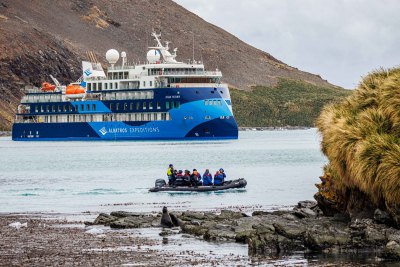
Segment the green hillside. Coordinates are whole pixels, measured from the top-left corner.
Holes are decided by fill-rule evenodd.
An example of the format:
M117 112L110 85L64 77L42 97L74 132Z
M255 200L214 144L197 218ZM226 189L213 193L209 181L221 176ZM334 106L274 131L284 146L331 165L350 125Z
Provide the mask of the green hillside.
M252 91L246 91L235 89L230 89L233 104L234 114L239 126L243 127L284 126L303 126L310 127L314 126L315 119L319 116L322 108L325 104L338 101L349 95L352 91L339 88L319 86L313 85L308 83L282 79L276 87L266 87L260 86L254 87Z

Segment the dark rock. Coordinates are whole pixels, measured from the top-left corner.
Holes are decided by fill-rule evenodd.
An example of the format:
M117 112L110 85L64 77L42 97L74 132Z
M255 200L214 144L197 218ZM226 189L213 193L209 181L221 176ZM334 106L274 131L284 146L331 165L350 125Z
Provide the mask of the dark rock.
M387 243L383 252L383 257L388 259L399 260L400 260L400 246L398 242L392 240Z
M379 209L376 209L373 216L374 220L378 223L386 224L390 223L391 219L388 213Z
M116 217L121 218L130 216L135 217L142 216L145 214L141 213L130 212L122 211L113 211L115 212L111 212L110 215Z
M312 209L316 207L317 207L317 203L316 201L306 200L307 201L302 201L298 202L297 207L301 209L304 208Z
M311 209L306 207L302 208L296 207L294 209L294 215L295 215L299 218L313 218L317 217L317 214Z
M117 220L113 221L109 224L111 228L117 228L121 229L130 228L146 228L150 227L159 226L159 223L156 223L156 219L154 217L150 216L140 216L142 217L134 216L127 216L129 217L118 218Z
M252 214L252 216L261 216L271 214L271 212L265 211L254 211Z
M93 225L102 225L109 226L111 222L112 222L118 219L119 218L108 214L102 213L100 213L93 223Z

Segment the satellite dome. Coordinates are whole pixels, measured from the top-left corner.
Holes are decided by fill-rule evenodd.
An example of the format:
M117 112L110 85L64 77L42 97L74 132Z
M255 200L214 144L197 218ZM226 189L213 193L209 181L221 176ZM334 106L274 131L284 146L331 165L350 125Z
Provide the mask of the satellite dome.
M106 52L106 57L107 61L111 64L115 64L118 61L119 57L119 53L118 51L114 49L111 49Z
M147 59L149 62L150 63L155 63L160 60L160 51L155 49L151 49L153 50L149 50L147 54Z
M124 58L126 57L126 52L122 51L121 53L121 57Z

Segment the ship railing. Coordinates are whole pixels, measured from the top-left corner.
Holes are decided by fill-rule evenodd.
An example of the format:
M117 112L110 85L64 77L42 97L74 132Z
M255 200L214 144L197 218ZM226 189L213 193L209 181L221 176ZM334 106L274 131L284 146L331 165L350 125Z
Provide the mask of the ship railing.
M109 70L122 70L129 69L133 69L136 67L133 65L125 65L123 66L114 66L109 68Z
M40 88L34 86L30 86L28 85L21 89L22 92L27 93L40 93L42 92Z
M189 88L187 87L194 88L211 88L227 87L226 84L216 83L171 83L169 87L174 88Z
M221 71L160 71L160 72L152 74L154 76L168 76L173 75L198 76L214 76L218 77L222 76L222 75Z

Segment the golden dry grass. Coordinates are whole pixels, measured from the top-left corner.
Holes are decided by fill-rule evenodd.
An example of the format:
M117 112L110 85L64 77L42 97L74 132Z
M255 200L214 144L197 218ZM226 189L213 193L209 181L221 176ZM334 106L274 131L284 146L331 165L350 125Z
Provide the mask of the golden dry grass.
M334 190L339 194L343 194L344 189L357 189L365 193L375 205L390 207L400 203L400 144L399 140L400 134L400 67L391 69L381 69L373 72L363 78L355 92L340 103L326 106L317 120L317 126L323 138L321 146L323 153L329 158L329 168L325 168L325 172L336 173L333 177L335 186Z

